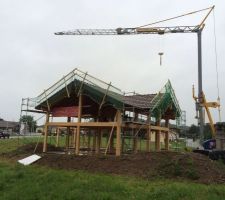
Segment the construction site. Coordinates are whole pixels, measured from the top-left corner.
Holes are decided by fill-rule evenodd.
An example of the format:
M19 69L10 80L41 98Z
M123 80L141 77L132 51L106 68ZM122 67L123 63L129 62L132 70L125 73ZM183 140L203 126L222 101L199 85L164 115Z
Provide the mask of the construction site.
M170 82L169 80L162 89L157 94L132 94L126 95L119 89L115 87L110 83L106 83L88 74L83 72L78 69L75 69L60 80L35 99L24 99L23 105L27 106L28 111L35 112L35 110L46 113L46 121L44 129L44 139L43 152L47 152L48 134L51 127L56 127L57 131L56 142L57 147L60 139L60 130L66 129L66 140L65 149L70 152L72 148L74 154L79 155L81 149L86 152L90 151L96 153L104 152L105 154L113 152L116 156L120 156L122 152L130 151L137 152L138 141L141 137L145 142L145 148L147 152L150 152L152 137L154 137L156 151L161 150L161 138L164 138L164 148L169 151L169 120L179 120L181 114L181 110ZM107 145L103 147L100 142L107 137ZM57 122L57 117L62 117L67 120L63 122ZM81 137L86 140L81 147Z
M43 153L48 152L48 137L54 128L56 137L54 146L58 147L63 132L66 137L64 147L64 151L70 154L80 155L87 154L112 154L119 156L124 153L137 153L139 148L149 153L152 150L159 151L162 149L168 151L170 138L179 134L186 121L185 111L182 111L177 99L175 93L169 80L163 87L154 93L146 94L133 93L125 92L114 86L110 81L107 83L93 76L88 73L76 68L35 98L22 98L21 111L20 117L25 113L40 113L44 114L46 119L43 130L44 137L43 142ZM210 108L218 108L220 117L220 102L218 80L218 71L217 74L217 83L218 95L217 102L208 102L203 91L202 84L202 33L204 29L206 20L210 14L214 10L214 6L199 10L134 28L100 29L77 29L72 31L56 32L56 36L67 35L117 35L160 34L158 35L181 33L193 33L197 35L198 46L198 96L195 96L195 91L193 86L193 96L196 106L196 116L198 124L200 128L200 142L203 142L205 119L205 110L210 123L212 138L200 145L207 149L214 149L216 140L220 147L219 150L223 150L225 138L221 134L216 138L216 131L212 117L210 112ZM206 12L202 20L198 25L192 26L177 26L159 27L154 25L167 21L203 12ZM162 60L163 52L159 52L160 62L162 66ZM169 129L171 125L177 130L175 131ZM169 124L172 119L173 124Z
M46 188L55 184L54 192L58 193L59 199L65 198L72 199L82 199L85 190L98 194L101 184L107 187L104 191L102 198L97 195L94 199L121 199L120 197L112 198L104 194L105 190L110 190L117 178L121 181L115 187L113 194L120 190L120 184L126 184L130 181L129 177L135 178L133 188L137 189L136 180L140 181L140 189L147 188L148 184L155 183L163 186L160 190L168 186L173 182L180 184L194 184L193 189L186 191L190 195L194 195L196 188L204 184L204 190L209 191L207 187L211 184L225 184L225 124L222 120L219 81L219 74L217 58L215 22L214 16L214 35L216 86L217 97L216 101L208 101L207 97L208 91L203 89L204 81L204 67L202 45L203 41L202 34L210 16L214 15L215 6L205 8L139 26L127 27L92 29L77 29L53 33L58 41L62 37L73 36L79 38L75 41L82 43L78 36L87 37L92 40L99 36L118 37L128 37L132 35L171 36L190 34L195 35L197 40L196 59L196 73L189 78L197 82L196 90L194 85L188 86L193 96L188 96L188 91L182 96L174 89L184 85L175 85L173 80L168 76L167 81L161 85L157 85L157 79L161 78L160 74L156 78L146 82L135 74L137 87L141 88L146 83L147 93L137 91L133 88L129 91L124 91L123 85L117 86L116 80L117 74L111 74L111 80L100 74L100 70L93 68L87 72L80 67L73 68L58 80L54 82L41 82L39 78L38 86L42 92L30 97L22 98L18 124L14 127L9 127L8 121L2 120L3 128L0 133L4 141L0 141L0 158L6 163L0 164L7 172L9 163L20 163L13 168L15 172L9 180L24 179L30 174L36 174L32 179ZM173 20L195 15L201 13L202 17L198 24L188 25L173 25ZM186 112L180 99L191 100L196 110L191 110L191 115L196 124L187 125ZM126 70L122 80L128 84L132 82L131 70ZM70 196L69 191L74 180L77 181L75 188L81 187L81 194L77 191ZM158 51L157 55L159 67L163 67L164 51ZM131 189L127 189L126 193L130 199L136 199L134 193L130 194ZM5 132L10 128L19 132L14 135ZM183 198L182 191L176 191L176 199ZM56 194L50 194L47 188L45 197L51 199ZM32 194L29 199L39 199L41 195ZM65 189L60 190L59 185L63 183L62 179L66 184ZM150 189L142 194L154 193L154 189ZM162 191L159 191L155 196L151 194L157 200ZM184 74L180 79L186 84L184 77L189 75ZM196 146L188 145L188 140L192 141ZM0 192L4 186L0 178ZM92 175L94 186L89 186ZM160 26L166 22L172 26ZM53 77L53 71L45 77ZM225 195L225 188L219 195ZM163 199L168 199L166 191ZM215 120L215 113L218 114L218 120ZM18 183L18 192L22 187ZM170 191L180 187L176 185ZM34 165L26 169L26 165ZM38 173L42 175L40 181ZM99 77L93 74L99 73ZM154 90L156 84L158 89ZM142 67L137 66L136 70ZM27 170L26 174L22 170ZM108 175L110 180L106 180ZM102 177L106 178L102 182ZM92 199L91 196L86 199Z

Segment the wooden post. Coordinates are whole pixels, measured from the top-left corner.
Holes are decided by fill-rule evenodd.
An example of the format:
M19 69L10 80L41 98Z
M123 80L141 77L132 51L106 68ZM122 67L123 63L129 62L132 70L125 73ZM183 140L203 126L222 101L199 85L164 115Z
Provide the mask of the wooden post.
M137 153L138 145L138 133L136 136L136 131L138 130L134 129L133 130L133 138L134 136L133 141L133 147L134 153ZM134 116L134 120L135 122L138 121L138 113L135 112Z
M112 132L111 138L109 138L110 140L109 148L109 152L112 153L113 152L114 144L114 129ZM109 137L110 137L110 136L109 135Z
M117 125L116 140L116 156L120 156L121 154L121 127L122 123L121 112L120 110L117 110Z
M48 127L47 123L49 122L49 112L47 112L46 117L46 121L44 129L44 138L43 151L44 153L47 152L47 147L48 133Z
M100 153L100 149L101 137L101 128L98 128L97 132L96 143L95 153L98 154Z
M95 151L96 149L96 130L94 130L93 133L93 139L92 150Z
M73 146L75 149L76 145L76 134L77 136L76 132L77 134L77 129L75 127L73 133L74 134L73 141Z
M70 127L67 127L66 141L66 148L67 152L69 148L69 144L70 142L69 143L70 139ZM68 117L67 120L68 123L71 122L71 117Z
M90 149L91 139L91 132L89 128L88 130L88 149Z
M149 152L150 152L151 146L151 118L149 115L147 121L149 125L147 130L146 131L146 151Z
M54 146L58 147L59 145L59 127L57 127L56 132L57 136L56 134L56 145Z
M160 130L156 130L155 135L155 149L156 151L160 151L160 141L161 131ZM156 126L160 126L160 119L156 122Z
M76 143L75 154L78 155L79 155L80 147L80 125L77 126ZM79 101L78 116L78 122L81 122L82 112L82 95L80 92L79 97Z
M169 132L168 130L165 134L165 149L168 150L169 150ZM169 128L169 119L166 119L165 124L166 127Z

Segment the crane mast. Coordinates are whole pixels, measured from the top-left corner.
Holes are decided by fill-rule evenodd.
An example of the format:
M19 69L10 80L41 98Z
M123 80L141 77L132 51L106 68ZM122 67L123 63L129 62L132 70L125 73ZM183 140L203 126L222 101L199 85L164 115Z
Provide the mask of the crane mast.
M196 110L199 114L198 124L200 125L200 140L203 140L204 126L203 105L202 105L200 100L204 97L202 97L203 92L202 85L202 32L204 28L205 24L204 24L207 18L214 8L216 6L211 6L213 7L206 8L192 12L184 14L174 17L168 19L162 20L156 22L141 26L132 28L119 28L121 27L114 29L75 29L70 31L66 31L56 32L55 35L128 35L151 34L157 34L161 35L171 33L197 33L198 58L198 97L196 105ZM205 16L201 22L197 25L191 26L172 26L158 27L154 25L160 23L167 21L182 17L200 12L205 11L208 10L207 14Z

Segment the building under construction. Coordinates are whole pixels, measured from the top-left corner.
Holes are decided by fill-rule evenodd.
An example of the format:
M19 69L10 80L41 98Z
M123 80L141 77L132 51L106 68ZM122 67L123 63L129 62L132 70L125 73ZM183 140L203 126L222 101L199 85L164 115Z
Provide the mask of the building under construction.
M64 130L66 133L65 150L72 151L77 155L83 152L90 153L97 153L114 154L119 157L124 151L137 152L139 138L142 138L142 144L148 153L151 149L152 136L154 136L154 147L157 151L161 150L161 143L160 139L162 134L164 137L164 149L169 150L169 120L175 120L180 118L181 114L181 110L172 87L170 81L167 82L161 91L156 94L125 94L119 89L115 87L110 83L104 82L88 74L77 69L72 71L37 97L31 98L23 99L23 105L27 105L25 111L42 113L46 113L46 121L44 127L44 133L43 152L47 152L48 148L48 132L51 127L55 127L57 131L56 138L56 146L60 139L60 130ZM58 117L63 117L64 121L57 121ZM129 140L129 149L127 146Z

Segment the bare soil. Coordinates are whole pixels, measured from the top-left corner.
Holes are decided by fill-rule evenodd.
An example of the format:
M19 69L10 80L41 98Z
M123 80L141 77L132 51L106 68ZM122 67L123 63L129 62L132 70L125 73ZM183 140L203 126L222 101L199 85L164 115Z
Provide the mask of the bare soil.
M42 154L42 144L40 144L36 152L42 155L42 158L34 164L59 169L89 171L87 172L131 176L151 180L153 179L164 178L176 180L188 180L194 182L207 184L216 183L225 183L225 165L219 161L212 161L206 156L200 154L189 152L159 152L141 153L126 155L120 157L116 157L111 155L103 156L105 155L85 155L79 156L64 154L60 154L50 153ZM12 160L16 160L25 156L33 153L34 148L34 144L30 144L19 148L15 151L10 153L0 155L0 157L4 157ZM48 150L51 151L61 150L50 145Z

